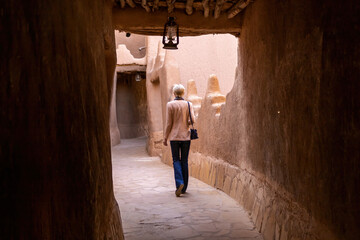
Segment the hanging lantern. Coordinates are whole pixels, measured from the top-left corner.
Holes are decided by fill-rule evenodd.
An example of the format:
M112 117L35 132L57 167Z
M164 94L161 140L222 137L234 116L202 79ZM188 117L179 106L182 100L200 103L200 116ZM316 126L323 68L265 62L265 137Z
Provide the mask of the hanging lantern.
M179 27L176 23L174 17L169 17L164 27L163 39L162 42L164 46L162 47L165 49L173 50L178 49L177 46L179 43Z
M136 73L135 77L135 81L140 82L142 79L140 74L138 73Z

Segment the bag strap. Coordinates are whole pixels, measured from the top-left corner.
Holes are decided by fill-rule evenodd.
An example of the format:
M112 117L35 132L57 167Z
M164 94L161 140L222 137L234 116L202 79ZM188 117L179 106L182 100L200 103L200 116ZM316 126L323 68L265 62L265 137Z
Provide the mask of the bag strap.
M190 106L189 102L186 103L188 103L188 107L190 119L192 127L194 128L192 119L191 115Z

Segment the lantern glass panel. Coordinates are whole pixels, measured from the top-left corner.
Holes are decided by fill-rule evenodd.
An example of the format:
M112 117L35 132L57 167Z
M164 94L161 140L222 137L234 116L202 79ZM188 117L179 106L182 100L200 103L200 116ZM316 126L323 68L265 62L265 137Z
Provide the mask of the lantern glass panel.
M176 27L174 26L170 26L167 28L166 39L168 41L176 42L177 41L176 34Z

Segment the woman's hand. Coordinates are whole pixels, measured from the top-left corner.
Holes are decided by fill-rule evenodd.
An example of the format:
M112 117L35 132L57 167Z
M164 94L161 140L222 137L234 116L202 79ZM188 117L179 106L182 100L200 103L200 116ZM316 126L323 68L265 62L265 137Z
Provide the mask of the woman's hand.
M167 139L164 139L163 141L163 145L165 146L169 145L167 143Z

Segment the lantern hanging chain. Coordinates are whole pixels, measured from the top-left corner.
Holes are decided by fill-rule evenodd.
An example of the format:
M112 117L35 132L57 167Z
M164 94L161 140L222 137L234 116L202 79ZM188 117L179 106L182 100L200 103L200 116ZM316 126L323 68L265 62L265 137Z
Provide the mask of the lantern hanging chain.
M168 12L168 17L174 17L176 20L175 13L175 8L170 12ZM174 5L176 1L177 0L172 0L171 5Z

